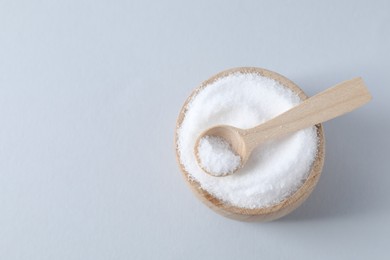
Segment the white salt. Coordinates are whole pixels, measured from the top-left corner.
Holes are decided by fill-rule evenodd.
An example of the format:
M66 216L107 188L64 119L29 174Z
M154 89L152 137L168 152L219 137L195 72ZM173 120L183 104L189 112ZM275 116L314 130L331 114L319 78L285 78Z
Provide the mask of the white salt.
M201 138L198 147L198 155L200 162L202 166L206 171L214 176L223 176L232 173L240 166L241 162L240 156L235 153L232 149L231 145L224 139L220 137L216 136L206 136Z
M251 128L272 118L282 113L296 105L301 101L299 97L289 89L271 79L255 74L247 74L237 73L220 79L208 85L194 96L187 105L185 116L177 133L177 142L179 154L179 160L188 174L188 177L197 181L201 187L215 197L230 205L246 208L261 208L276 204L292 194L300 187L307 177L317 153L317 137L315 127L311 127L292 134L281 139L270 141L261 145L253 151L245 166L232 175L221 177L212 176L204 172L198 164L194 152L195 143L199 135L207 129L217 125L230 125L241 128Z

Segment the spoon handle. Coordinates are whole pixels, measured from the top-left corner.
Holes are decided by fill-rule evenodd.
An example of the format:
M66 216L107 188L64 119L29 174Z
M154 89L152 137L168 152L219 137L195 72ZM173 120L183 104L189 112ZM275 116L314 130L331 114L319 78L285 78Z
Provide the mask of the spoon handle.
M361 77L345 81L340 83L314 96L305 100L301 103L291 109L272 119L256 127L242 131L242 134L249 149L253 149L259 144L265 141L281 137L289 133L297 131L329 120L354 110L371 100L371 96Z

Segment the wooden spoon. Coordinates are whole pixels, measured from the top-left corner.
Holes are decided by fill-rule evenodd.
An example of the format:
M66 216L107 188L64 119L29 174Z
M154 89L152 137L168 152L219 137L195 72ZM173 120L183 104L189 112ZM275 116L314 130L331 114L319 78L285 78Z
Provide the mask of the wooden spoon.
M250 156L251 152L260 144L270 140L279 138L291 133L329 120L354 110L370 101L372 98L361 77L345 81L340 83L304 101L298 105L276 117L264 123L249 129L242 129L226 125L219 125L211 128L203 132L198 138L195 144L195 156L200 167L207 173L214 176L226 176L235 172L240 168L244 166ZM198 148L201 139L207 136L215 136L223 138L230 144L233 151L241 157L241 161L240 166L228 173L224 174L210 172L203 166L199 157Z

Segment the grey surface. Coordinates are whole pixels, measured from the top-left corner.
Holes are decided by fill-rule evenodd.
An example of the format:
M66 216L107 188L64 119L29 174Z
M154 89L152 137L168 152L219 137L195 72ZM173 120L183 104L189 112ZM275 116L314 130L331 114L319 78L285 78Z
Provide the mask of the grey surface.
M390 206L389 200L390 90L389 66L390 60L390 1L102 1L6 1L0 1L0 259L12 260L21 259L210 259L384 259L388 258ZM184 100L199 83L220 70L239 66L258 66L279 72L298 83L310 96L337 82L360 75L364 78L374 97L373 102L357 111L325 124L327 143L327 156L323 175L316 190L304 205L287 217L272 223L242 223L223 218L207 208L194 197L183 181L175 161L172 143L176 118Z

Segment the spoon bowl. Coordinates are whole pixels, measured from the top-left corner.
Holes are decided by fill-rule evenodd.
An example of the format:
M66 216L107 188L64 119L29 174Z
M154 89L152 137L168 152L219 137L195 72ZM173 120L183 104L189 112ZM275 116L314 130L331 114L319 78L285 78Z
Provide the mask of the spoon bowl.
M225 176L234 172L239 168L246 163L247 158L247 152L245 140L242 137L241 129L232 126L226 125L220 125L215 127L210 128L203 132L197 139L195 143L195 156L198 164L202 169L204 171L209 174L217 177L221 176ZM233 172L221 175L217 175L206 167L204 167L204 163L202 162L199 150L201 140L206 137L217 137L221 138L226 141L230 145L233 152L240 157L240 164Z

